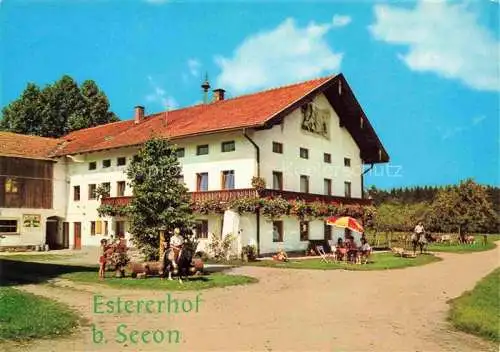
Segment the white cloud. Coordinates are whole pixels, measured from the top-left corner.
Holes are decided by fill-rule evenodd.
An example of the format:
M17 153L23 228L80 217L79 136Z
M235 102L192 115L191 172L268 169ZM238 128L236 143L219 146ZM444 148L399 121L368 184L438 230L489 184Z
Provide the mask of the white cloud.
M219 56L214 59L222 71L216 80L217 86L229 90L234 94L256 90L260 88L275 86L294 82L319 76L326 73L331 74L340 69L342 54L333 52L325 38L326 34L334 27L333 22L322 24L311 23L304 27L298 27L293 19L289 18L272 30L264 31L249 36L236 48L231 59Z
M154 102L160 104L162 108L171 110L177 108L178 104L175 99L171 96L167 95L165 90L160 87L153 79L151 76L147 76L148 80L153 91L153 92L145 97L148 102Z
M351 23L352 19L350 16L340 15L334 15L333 20L333 26L338 27L343 27Z
M443 141L462 133L463 132L471 129L483 122L486 118L486 116L484 115L479 115L474 117L473 117L470 122L465 125L459 126L451 126L444 128L440 126L436 128L441 134L441 138Z
M472 119L472 121L473 125L477 125L483 122L486 118L486 116L482 115L478 116L477 116Z
M199 61L195 59L189 59L187 63L189 70L190 74L195 77L198 77L199 75L199 70L201 66L201 65Z
M491 32L479 24L477 17L466 3L459 4L455 3L420 1L414 8L408 9L385 5L376 5L374 9L376 18L374 24L368 28L376 39L392 44L407 45L408 52L398 55L411 70L424 72L433 72L445 78L459 80L469 87L477 90L496 91L500 90L500 83L498 67L500 44Z

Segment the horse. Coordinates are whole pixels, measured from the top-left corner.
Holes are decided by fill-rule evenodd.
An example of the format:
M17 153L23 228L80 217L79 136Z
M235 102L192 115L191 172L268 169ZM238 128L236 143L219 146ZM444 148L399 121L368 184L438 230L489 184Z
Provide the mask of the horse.
M174 260L175 256L174 248L167 249L164 254L163 259L162 271L164 276L167 271L168 273L168 280L172 280L172 274L177 274L180 283L182 283L182 278L188 276L192 264L193 256L193 252L190 248L185 246L179 252L176 260Z

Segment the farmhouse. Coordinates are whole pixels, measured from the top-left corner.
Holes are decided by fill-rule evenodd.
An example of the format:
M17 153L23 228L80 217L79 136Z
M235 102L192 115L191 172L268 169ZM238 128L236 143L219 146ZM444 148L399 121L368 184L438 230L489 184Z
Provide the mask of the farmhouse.
M124 171L142 144L153 136L166 137L177 145L179 160L183 169L182 181L186 184L195 202L226 202L233 199L270 197L340 205L367 205L371 202L363 194L363 165L389 162L389 157L343 75L339 74L225 100L223 88L213 90L213 101L186 108L147 115L143 107L137 105L132 119L75 131L59 139L55 139L0 133L0 234L0 248L25 247L48 244L52 248L70 248L79 249L83 246L97 246L103 237L121 233L130 239L128 219L121 215L100 217L97 210L100 205L119 207L129 203L133 196ZM275 252L279 247L288 250L305 250L309 240L331 237L330 229L321 219L303 220L290 216L283 216L278 219L267 219L259 211L240 214L230 209L221 213L197 214L197 236L206 242L209 233L237 235L236 252L249 243L257 245L260 253ZM264 181L263 187L254 187L253 178ZM107 194L101 198L96 195L99 185ZM202 86L206 96L210 87L206 81Z

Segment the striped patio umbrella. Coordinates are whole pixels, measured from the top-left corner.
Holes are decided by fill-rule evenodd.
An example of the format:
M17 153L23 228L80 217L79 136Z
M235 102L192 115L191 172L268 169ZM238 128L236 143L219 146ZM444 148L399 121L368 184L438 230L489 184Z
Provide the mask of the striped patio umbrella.
M343 216L345 217L330 217L325 220L328 225L344 228L348 228L352 231L360 233L364 232L363 226L355 219L351 217Z

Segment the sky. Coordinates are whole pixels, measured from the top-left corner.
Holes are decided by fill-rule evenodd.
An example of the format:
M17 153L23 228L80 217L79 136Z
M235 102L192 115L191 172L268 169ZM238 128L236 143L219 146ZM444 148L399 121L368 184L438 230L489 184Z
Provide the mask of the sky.
M470 177L483 184L499 185L499 131L500 85L499 0L455 1L273 1L174 1L152 0L90 1L0 0L1 46L1 86L0 103L2 107L18 97L30 81L44 87L67 73L80 83L87 79L95 80L108 96L112 110L123 119L131 119L135 105L144 105L147 114L197 104L202 100L201 84L207 72L212 88L224 88L229 97L336 73L343 73L390 156L390 163L378 165L365 176L365 184L385 188L424 185L453 184Z

